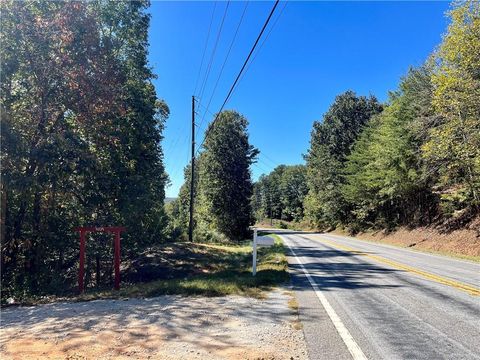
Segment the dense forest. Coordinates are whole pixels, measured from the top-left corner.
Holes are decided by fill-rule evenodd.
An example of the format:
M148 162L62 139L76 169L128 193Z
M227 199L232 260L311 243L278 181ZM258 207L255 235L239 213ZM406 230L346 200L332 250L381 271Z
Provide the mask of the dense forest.
M442 42L422 67L411 69L400 81L398 89L390 93L388 101L383 105L373 97L366 98L349 91L339 95L320 121L314 123L311 135L310 147L306 155L306 189L298 184L298 177L286 184L283 172L290 167L280 166L255 184L255 196L252 202L258 219L267 217L286 220L306 221L318 229L348 228L353 232L370 228L379 229L393 229L400 225L413 226L435 224L451 229L463 226L478 214L480 203L480 2L469 1L455 4L449 14L451 22ZM293 199L286 199L285 188L302 188Z
M280 165L267 175L262 175L254 185L254 193L252 202L256 218L259 220L272 218L290 221L301 221L304 217L304 213L303 202L308 190L306 179L307 171L305 165L294 165L292 166Z
M67 289L75 284L78 262L78 234L73 231L74 226L125 225L129 231L122 236L124 257L149 244L165 237L166 217L163 205L165 185L168 179L163 164L163 154L160 145L164 123L169 113L167 105L157 98L152 81L154 75L147 64L149 15L145 12L149 2L108 2L99 0L86 2L40 1L36 2L2 1L1 52L1 179L2 219L1 242L2 297ZM86 281L111 283L112 237L98 234L93 241L87 241L88 248Z

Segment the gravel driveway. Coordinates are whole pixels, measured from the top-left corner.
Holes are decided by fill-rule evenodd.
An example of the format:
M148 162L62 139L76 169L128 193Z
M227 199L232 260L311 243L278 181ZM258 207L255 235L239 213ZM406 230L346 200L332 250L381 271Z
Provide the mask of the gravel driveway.
M288 306L293 293L279 289L268 293L268 297L262 300L237 296L231 296L211 298L199 297L164 296L146 299L106 300L72 303L57 303L32 307L10 308L1 311L0 358L5 359L37 359L41 358L66 359L214 359L307 359L307 353L302 331L299 327L296 311Z

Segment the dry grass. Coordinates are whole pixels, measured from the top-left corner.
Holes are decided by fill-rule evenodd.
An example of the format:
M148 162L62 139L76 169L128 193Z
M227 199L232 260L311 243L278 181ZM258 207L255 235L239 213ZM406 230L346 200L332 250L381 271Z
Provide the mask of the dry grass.
M238 244L222 244L180 243L167 244L149 249L134 261L127 263L122 271L122 285L120 290L88 288L85 294L58 297L54 296L21 299L19 303L27 305L60 301L88 301L98 299L119 299L137 297L153 297L161 295L195 295L208 296L241 295L259 298L263 298L266 291L289 280L288 265L283 245L277 238L273 247L259 247L257 259L257 275L252 277L252 247L249 241Z
M297 319L297 320L292 321L292 327L296 330L301 330L303 329L303 325L300 321L300 320Z
M129 284L119 291L93 292L83 296L83 299L92 299L118 297L122 298L135 297L151 297L168 294L215 296L231 295L236 294L260 298L264 297L264 291L269 290L274 286L288 280L287 262L281 241L277 241L274 246L258 250L257 276L253 277L251 272L252 258L251 253L252 249L250 243L236 244L189 244L189 251L184 250L180 260L183 269L194 269L190 271L186 270L169 279L160 279L143 283Z
M303 329L303 325L299 319L299 305L297 300L295 297L294 293L290 293L291 297L288 302L288 306L292 311L295 315L295 319L291 321L291 325L293 329L298 330L299 330Z
M295 297L292 297L288 302L288 304L289 308L295 311L298 311L299 307L298 303Z

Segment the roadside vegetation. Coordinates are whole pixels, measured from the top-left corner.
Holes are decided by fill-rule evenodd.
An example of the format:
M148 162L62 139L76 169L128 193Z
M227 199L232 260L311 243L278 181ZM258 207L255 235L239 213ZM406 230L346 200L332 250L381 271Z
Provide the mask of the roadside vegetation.
M79 262L79 240L74 228L78 226L125 226L127 230L122 236L122 267L137 260L148 249L186 240L189 202L189 167L185 169L187 176L179 198L165 205L165 188L169 180L164 168L162 144L164 126L170 109L157 95L152 82L155 77L147 61L149 20L148 1L32 2L26 5L16 1L1 2L2 19L1 36L1 144L2 148L1 205L1 300L75 293ZM251 203L253 188L250 169L259 151L249 143L246 118L236 111L223 111L208 127L205 140L200 146L196 164L198 172L195 178L195 243L231 241L240 243L251 236L249 227L254 221ZM163 280L152 286L139 286L146 292L170 293L176 287L186 293L221 293L246 291L255 284L246 276L246 260L236 261L232 258L229 266L214 274L195 275L195 280ZM113 273L111 236L103 234L89 234L86 241L85 283L98 288L111 286ZM266 272L255 280L257 285L270 283ZM162 256L175 258L174 252ZM219 248L208 247L211 253ZM179 265L172 260L169 266Z
M164 209L165 188L168 178L163 165L162 134L169 111L168 106L157 96L152 81L155 77L147 61L149 16L147 12L148 1L108 2L97 0L85 2L67 1L1 1L1 94L0 105L1 127L1 267L2 298L21 298L29 295L54 292L62 288L71 288L76 282L79 246L78 234L72 229L77 226L125 226L129 230L122 235L122 258L129 259L147 246L167 240L167 220ZM94 278L100 283L110 283L112 270L111 237L99 234L87 239L87 282Z
M67 289L61 290L56 294L41 296L31 296L17 299L16 304L35 304L56 301L83 301L99 299L142 297L153 297L161 295L196 295L209 296L242 295L260 298L264 297L264 292L289 281L288 266L282 241L276 236L274 246L268 247L259 247L257 257L257 275L252 277L252 248L251 241L212 243L190 243L186 242L165 244L148 248L133 260L125 262L122 272L122 287L118 292L106 286L98 287L94 284L90 284L85 294L75 296L75 289Z
M288 266L283 245L278 237L272 247L259 247L257 257L257 275L252 277L252 250L251 241L243 241L239 243L214 244L210 243L184 243L168 245L164 248L168 253L172 252L176 253L175 257L167 256L170 269L175 269L179 267L183 270L173 272L168 280L162 278L148 282L128 285L118 292L111 291L105 292L93 293L89 296L95 298L107 296L124 297L147 297L168 294L215 296L230 295L244 295L256 297L262 297L265 290L269 290L274 286L283 284L290 279L287 270ZM149 258L154 259L162 258L157 256Z
M309 149L305 156L306 167L279 166L269 174L261 177L255 185L253 204L257 221L261 222L271 218L278 219L280 227L306 228L311 227L324 231L346 229L351 233L371 230L391 232L401 227L413 228L430 226L445 232L476 227L476 237L480 235L478 224L480 205L480 83L480 4L475 1L453 3L449 16L451 21L442 42L422 66L410 69L400 81L399 88L389 94L389 100L382 105L375 97L358 96L352 90L339 95L320 121L314 122ZM295 178L290 175L294 170L299 173Z

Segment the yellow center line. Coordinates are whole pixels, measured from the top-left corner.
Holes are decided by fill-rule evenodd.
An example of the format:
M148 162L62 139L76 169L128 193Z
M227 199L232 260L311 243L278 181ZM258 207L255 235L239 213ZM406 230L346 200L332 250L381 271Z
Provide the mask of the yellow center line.
M480 296L480 289L457 281L448 279L437 275L402 264L385 258L354 249L347 246L343 245L327 240L322 237L321 241L326 243L334 247L360 255L365 256L378 262L386 264L392 267L413 273L432 281L453 287L474 296Z

